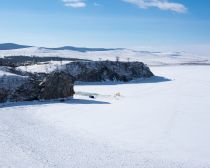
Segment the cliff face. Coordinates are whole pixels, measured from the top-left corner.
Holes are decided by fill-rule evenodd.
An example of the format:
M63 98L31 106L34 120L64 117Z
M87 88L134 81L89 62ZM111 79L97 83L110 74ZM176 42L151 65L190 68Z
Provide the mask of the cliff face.
M26 73L24 72L6 68L10 76L4 76L0 81L1 86L0 89L0 102L11 101L25 101L40 100L44 99L46 100L63 98L72 97L74 94L74 81L89 82L115 81L127 82L136 79L143 78L148 78L154 76L150 69L144 63L140 62L134 62L100 61L80 61L78 62L72 62L61 67L60 67L55 71L49 74L45 73Z
M154 76L154 75L150 70L144 63L140 62L123 62L103 61L83 61L79 62L73 62L66 65L65 66L65 71L69 74L75 78L75 81L90 82L111 81L123 81L125 82L133 80L140 78L148 78Z
M54 72L50 74L45 76L46 77L40 76L33 76L29 78L27 82L26 82L18 88L15 91L12 95L11 98L12 101L22 101L41 100L46 100L64 98L72 97L74 94L74 81L72 77L64 72Z
M63 72L53 72L44 79L39 85L41 87L40 96L39 94L39 99L43 99L48 100L52 99L65 98L71 97L73 96L75 92L74 91L74 82L73 78L69 75Z

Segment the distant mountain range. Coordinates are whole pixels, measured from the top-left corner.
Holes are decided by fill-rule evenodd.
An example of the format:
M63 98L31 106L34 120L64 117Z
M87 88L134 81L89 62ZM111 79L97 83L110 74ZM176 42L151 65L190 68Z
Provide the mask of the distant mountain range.
M21 45L13 43L2 43L4 44L0 44L0 50L10 50L15 49L28 48L33 46Z
M68 46L64 46L62 47L54 48L40 47L44 49L57 50L68 50L81 52L96 51L107 51L116 50L120 48L94 48L78 47ZM2 43L4 44L0 44L0 50L10 50L19 49L33 47L35 46L21 45L13 43Z

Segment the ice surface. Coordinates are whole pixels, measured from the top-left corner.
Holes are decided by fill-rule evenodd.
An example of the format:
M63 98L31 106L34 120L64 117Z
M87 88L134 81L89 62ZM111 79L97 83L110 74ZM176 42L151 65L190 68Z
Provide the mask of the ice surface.
M5 104L0 109L0 167L14 167L18 168L29 167L35 168L40 167L48 167L85 168L89 167L104 168L191 168L210 168L210 96L209 92L210 88L210 66L162 66L150 68L154 73L171 80L159 80L162 78L154 78L143 83L133 82L125 84L77 85L75 88L77 94L74 99L63 102L56 101L42 102L15 103ZM96 99L89 99L88 94L94 94Z

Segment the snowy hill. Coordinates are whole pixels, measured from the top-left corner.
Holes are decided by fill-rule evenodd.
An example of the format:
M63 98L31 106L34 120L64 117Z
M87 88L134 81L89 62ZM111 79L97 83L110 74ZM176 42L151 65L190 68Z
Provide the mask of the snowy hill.
M11 50L15 49L28 48L32 46L22 45L11 43L2 43L4 44L0 44L0 50Z
M68 50L81 52L96 51L107 51L116 50L118 49L110 48L92 48L82 47L66 46L62 46L64 47L50 48L44 47L40 47L40 48L52 50ZM0 50L8 50L19 49L32 47L34 46L22 45L21 45L13 43L4 43L0 44Z
M58 57L67 58L86 59L98 61L99 60L106 60L115 61L117 57L122 61L136 61L143 62L149 65L166 65L189 64L210 64L209 57L208 57L200 55L196 55L184 52L161 52L143 51L139 51L128 49L120 49L88 48L67 47L55 48L33 47L28 47L26 48L15 49L9 50L0 50L0 58L7 56L27 56L50 57Z
M82 52L97 51L111 51L116 50L118 49L106 48L91 48L79 47L67 46L63 46L65 47L51 48L46 48L44 49L57 50L68 50Z

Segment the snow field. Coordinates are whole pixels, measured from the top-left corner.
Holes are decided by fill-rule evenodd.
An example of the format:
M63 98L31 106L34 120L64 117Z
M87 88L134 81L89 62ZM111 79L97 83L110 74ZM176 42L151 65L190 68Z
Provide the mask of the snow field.
M210 77L208 73L210 70L210 66L170 66L166 67L152 67L151 69L156 75L171 79L167 81L155 80L149 80L142 83L134 83L114 85L78 85L74 87L77 93L74 99L64 102L57 101L8 104L0 109L0 167L70 167L87 168L85 167L108 168L118 167L123 168L137 168L141 167L150 168L209 168L210 166L210 100ZM90 94L96 94L96 99L91 99L86 95ZM116 97L116 93L121 93Z

